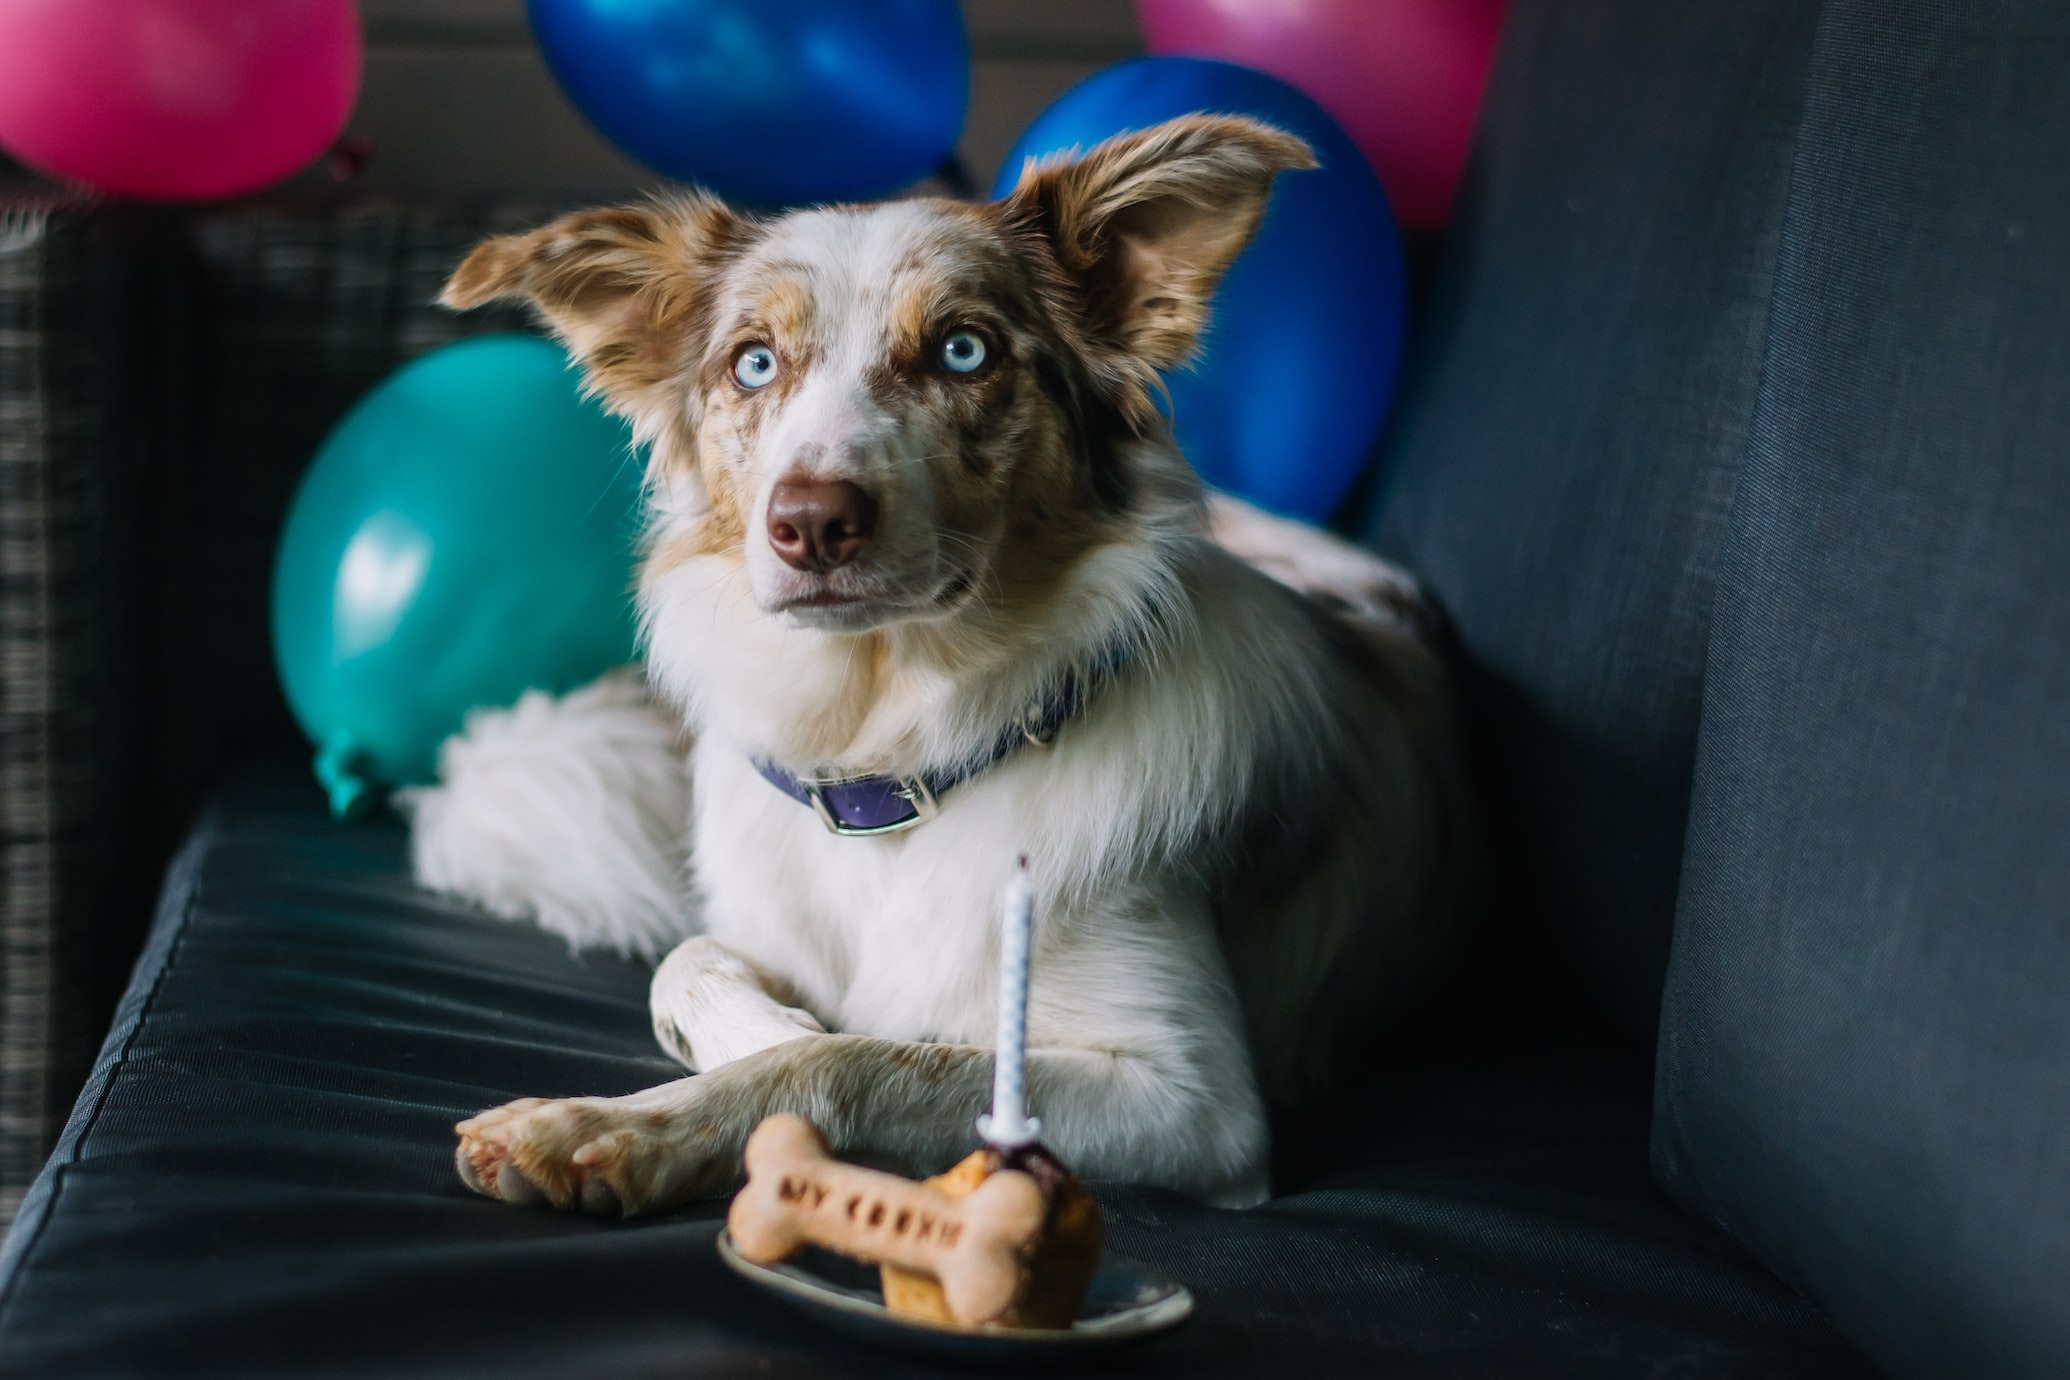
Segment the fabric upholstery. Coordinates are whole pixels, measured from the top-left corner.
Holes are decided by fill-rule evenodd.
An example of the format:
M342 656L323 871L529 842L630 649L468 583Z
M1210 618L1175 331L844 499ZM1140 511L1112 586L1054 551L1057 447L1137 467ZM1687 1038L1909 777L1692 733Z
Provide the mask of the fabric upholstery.
M676 1075L649 1033L641 967L605 957L574 958L555 940L422 895L407 884L400 827L334 825L314 785L295 772L237 790L205 819L171 875L158 923L85 1097L0 1258L0 1374L83 1376L124 1374L465 1376L942 1374L824 1333L725 1273L713 1251L717 1206L624 1224L495 1203L468 1194L451 1169L452 1122L517 1094L619 1093ZM1484 1007L1418 1023L1386 1052L1374 1088L1282 1139L1286 1197L1249 1213L1211 1210L1162 1192L1099 1185L1113 1249L1159 1266L1198 1291L1202 1313L1180 1333L1088 1374L1527 1376L1831 1377L1863 1373L1813 1311L1714 1232L1681 1215L1647 1184L1645 1060L1573 1035L1534 1011L1526 1041Z
M2070 1373L2070 17L2058 0L1963 5L1839 0L1824 6L1808 87L1752 442L1725 533L1685 876L1660 1044L1657 1161L1665 1181L1821 1299L1895 1375L2059 1377Z
M1412 358L1382 455L1367 531L1423 577L1453 622L1463 652L1470 719L1509 894L1502 909L1565 964L1637 1037L1651 1039L1670 936L1697 728L1716 554L1752 414L1813 7L1787 0L1697 5L1618 2L1513 6L1455 225L1412 339Z
M1375 1047L1372 1084L1280 1130L1280 1199L1244 1214L1101 1184L1115 1247L1185 1279L1205 1304L1196 1324L1104 1373L1850 1376L1865 1362L1751 1253L1825 1304L1857 1343L1897 1375L2036 1376L2070 1372L2070 1071L2065 695L2070 214L2070 23L2054 0L1519 4L1514 7L1466 197L1425 308L1364 531L1419 568L1452 617L1507 893L1489 954L1510 956ZM723 1273L709 1250L716 1208L617 1225L474 1200L451 1175L451 1121L516 1094L624 1091L673 1074L647 1033L638 967L589 957L411 891L395 826L340 830L293 776L234 791L192 837L95 1073L0 1258L0 1374L939 1374L828 1338ZM164 690L157 780L201 781L225 762L290 740L263 651L265 558L300 461L353 396L398 360L463 328L423 305L450 256L489 221L383 208L297 213L242 207L197 213L181 232L190 328L165 355L163 421L182 459L151 499L167 534L148 669ZM1623 1042L1591 1029L1532 958L1544 949L1617 1020ZM1697 1221L1648 1183L1649 1118L1654 1166Z
M300 749L272 672L265 611L273 549L290 494L315 445L355 399L401 361L461 335L522 325L514 309L454 315L432 302L447 270L479 235L544 218L545 208L449 209L258 200L198 210L111 205L0 165L0 667L0 1223L5 1221L55 1141L120 993L164 868L208 785L226 764L257 752Z
M439 288L470 245L490 234L542 223L555 208L519 204L488 207L311 202L282 196L195 210L178 226L186 309L180 335L161 363L184 384L178 411L166 419L179 482L165 491L169 601L162 620L178 647L180 676L168 678L175 701L157 738L170 780L207 783L234 762L305 747L289 715L273 666L267 611L275 547L294 490L321 441L355 403L401 364L453 341L486 332L531 329L526 313L507 304L459 314L437 305ZM199 797L178 802L188 818Z
M125 767L137 737L135 705L126 692L136 671L142 568L136 541L135 496L151 335L156 230L164 220L147 211L98 207L81 191L46 188L0 166L0 1223L5 1223L58 1136L120 991L127 959L141 938L161 860L137 857Z

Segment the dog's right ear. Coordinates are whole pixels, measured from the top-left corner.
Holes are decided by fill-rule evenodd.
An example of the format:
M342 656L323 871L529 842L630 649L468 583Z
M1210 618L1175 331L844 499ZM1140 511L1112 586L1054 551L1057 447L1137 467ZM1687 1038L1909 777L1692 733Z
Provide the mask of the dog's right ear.
M1110 139L1087 152L1029 162L1003 205L1012 220L1046 237L1061 269L1077 283L1094 336L1160 370L1174 369L1188 359L1206 323L1210 299L1221 276L1257 230L1276 174L1317 167L1314 152L1300 138L1274 127L1238 117L1193 115Z
M635 416L652 401L655 391L677 379L701 349L709 283L752 234L750 222L712 198L694 195L651 204L574 213L528 233L496 237L477 246L456 269L439 298L444 305L461 310L503 298L527 301L566 346L612 411Z

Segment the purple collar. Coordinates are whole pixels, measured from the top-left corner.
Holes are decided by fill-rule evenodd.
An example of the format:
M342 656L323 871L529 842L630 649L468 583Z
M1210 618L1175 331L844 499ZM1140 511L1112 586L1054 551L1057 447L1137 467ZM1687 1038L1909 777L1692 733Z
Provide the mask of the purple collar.
M1112 652L1084 678L1076 671L1066 672L1046 699L1032 706L1023 717L1005 728L990 746L960 764L908 777L866 776L839 778L802 778L763 758L752 763L765 780L798 802L810 805L831 832L845 836L871 836L904 831L934 818L942 793L1008 758L1029 744L1048 748L1063 725L1080 712L1091 688L1098 688L1119 673L1133 658L1133 646Z

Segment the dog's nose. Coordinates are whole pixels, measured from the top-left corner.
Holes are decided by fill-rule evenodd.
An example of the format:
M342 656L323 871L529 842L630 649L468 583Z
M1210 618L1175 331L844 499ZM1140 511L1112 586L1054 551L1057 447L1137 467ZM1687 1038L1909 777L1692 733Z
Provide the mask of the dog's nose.
M819 479L793 475L780 480L771 495L767 524L769 541L778 556L793 569L823 573L851 563L875 533L876 502L864 488L847 480Z

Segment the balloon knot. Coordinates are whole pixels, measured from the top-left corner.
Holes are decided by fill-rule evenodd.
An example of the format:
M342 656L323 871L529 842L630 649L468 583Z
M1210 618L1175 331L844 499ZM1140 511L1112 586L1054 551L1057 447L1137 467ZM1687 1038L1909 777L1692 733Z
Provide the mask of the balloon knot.
M313 764L314 774L326 792L333 817L342 821L354 821L364 818L372 809L378 797L377 788L367 775L370 760L367 753L348 737L340 735L329 739L316 755Z
M342 182L354 181L365 174L373 157L373 143L366 135L346 135L337 140L327 152L327 169L334 180Z

